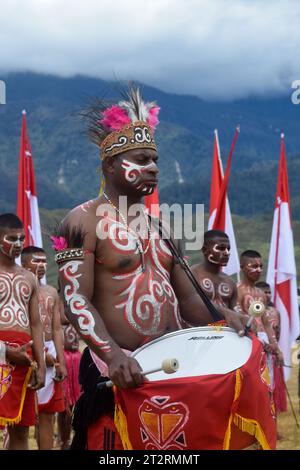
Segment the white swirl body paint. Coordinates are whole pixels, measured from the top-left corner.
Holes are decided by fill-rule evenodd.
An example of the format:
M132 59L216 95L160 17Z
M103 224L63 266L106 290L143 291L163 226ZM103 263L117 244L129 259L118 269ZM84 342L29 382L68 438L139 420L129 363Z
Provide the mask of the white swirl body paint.
M71 261L61 266L60 271L63 275L66 282L64 293L65 299L72 313L77 317L77 321L80 328L81 334L85 336L89 339L104 352L109 352L111 349L109 342L102 339L95 333L95 321L92 314L89 310L85 297L78 292L80 285L78 281L82 274L78 273L79 266L82 264L82 261Z

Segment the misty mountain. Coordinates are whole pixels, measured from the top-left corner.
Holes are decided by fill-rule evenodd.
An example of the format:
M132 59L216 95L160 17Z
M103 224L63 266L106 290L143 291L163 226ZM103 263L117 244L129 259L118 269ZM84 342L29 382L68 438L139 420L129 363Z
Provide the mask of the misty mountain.
M156 100L161 107L160 124L157 133L160 173L160 196L162 201L186 203L190 202L207 203L209 197L213 134L214 129L218 128L222 155L224 165L228 154L236 125L241 124L241 132L234 152L229 194L232 211L241 215L251 215L272 210L276 184L280 132L285 132L289 173L294 216L300 217L300 157L299 126L300 106L293 105L289 96L261 98L253 97L232 102L208 102L193 96L169 94L147 86L142 86L146 100ZM66 78L28 73L18 73L0 77L6 81L7 104L0 107L0 210L15 210L16 198L19 146L22 109L26 109L28 129L34 160L40 206L50 209L71 207L96 195L99 188L99 168L100 162L98 149L86 139L84 128L78 116L79 111L95 96L110 98L120 97L120 85L82 76Z

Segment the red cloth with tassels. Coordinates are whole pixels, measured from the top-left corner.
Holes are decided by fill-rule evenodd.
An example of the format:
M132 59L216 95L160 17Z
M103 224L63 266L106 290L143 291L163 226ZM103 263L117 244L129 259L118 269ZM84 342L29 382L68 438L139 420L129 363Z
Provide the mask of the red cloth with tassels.
M135 389L125 390L115 389L116 405L115 423L125 448L153 450L188 450L202 449L211 450L234 449L243 449L257 440L263 449L274 449L276 445L276 423L271 391L266 364L266 356L259 341L252 336L252 350L250 358L241 368L226 374L217 374L149 382Z
M0 425L9 425L30 426L36 424L36 409L35 402L36 396L35 391L27 387L31 376L31 368L26 366L16 365L12 363L0 364ZM0 340L5 342L12 346L21 346L29 342L31 338L28 333L10 330L2 330L0 333Z

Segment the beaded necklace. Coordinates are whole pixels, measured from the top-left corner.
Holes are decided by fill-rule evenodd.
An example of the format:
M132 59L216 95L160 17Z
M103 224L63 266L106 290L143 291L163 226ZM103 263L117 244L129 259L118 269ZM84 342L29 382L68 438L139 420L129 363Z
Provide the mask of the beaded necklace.
M124 216L121 212L110 199L104 191L103 195L107 201L115 210L119 215L122 222L118 221L126 228L127 232L131 233L136 240L137 251L138 250L141 257L142 265L142 270L145 271L145 266L144 257L147 252L148 252L151 242L152 235L148 217L143 210L143 214L146 221L148 233L148 243L145 249L143 247L142 240L140 236L133 230L129 227Z

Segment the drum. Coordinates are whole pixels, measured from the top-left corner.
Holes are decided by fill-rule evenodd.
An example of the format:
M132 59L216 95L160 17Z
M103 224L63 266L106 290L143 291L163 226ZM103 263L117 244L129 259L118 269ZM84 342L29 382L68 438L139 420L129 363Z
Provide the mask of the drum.
M157 372L147 376L148 381L153 381L173 379L183 377L196 377L215 374L225 374L235 370L242 366L250 358L252 347L252 342L250 338L245 336L240 338L232 328L224 327L218 329L211 327L198 327L173 332L154 340L138 349L132 354L145 371L150 370L153 366L160 365L163 359L168 358L176 358L179 363L179 370L172 374L167 375L162 371Z
M161 371L146 375L147 380L140 388L124 390L115 390L116 405L115 422L125 449L168 450L194 450L241 449L258 440L263 448L274 448L276 440L276 426L270 403L270 389L265 361L265 356L260 343L256 337L239 337L235 331L227 327L197 327L173 332L142 346L132 354L145 372L160 366L163 360L169 358L177 358L180 368L172 374L166 374Z

